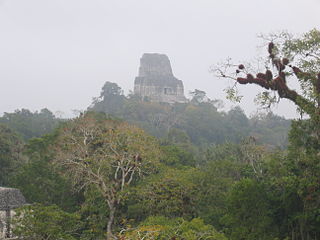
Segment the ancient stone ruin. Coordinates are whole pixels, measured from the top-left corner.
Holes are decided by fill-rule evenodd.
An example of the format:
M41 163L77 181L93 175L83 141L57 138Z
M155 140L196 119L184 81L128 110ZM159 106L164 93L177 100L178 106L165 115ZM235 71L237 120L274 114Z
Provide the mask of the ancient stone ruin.
M11 224L11 219L14 214L14 209L22 206L26 204L25 198L24 197L20 191L20 190L12 188L8 188L0 187L0 239L7 239L12 237Z
M135 78L134 87L134 93L142 98L142 100L147 101L163 103L169 103L171 104L176 102L181 103L186 102L186 99L184 95L184 91L183 82L177 79L173 74L169 58L165 54L149 53L145 53L140 60L139 76Z

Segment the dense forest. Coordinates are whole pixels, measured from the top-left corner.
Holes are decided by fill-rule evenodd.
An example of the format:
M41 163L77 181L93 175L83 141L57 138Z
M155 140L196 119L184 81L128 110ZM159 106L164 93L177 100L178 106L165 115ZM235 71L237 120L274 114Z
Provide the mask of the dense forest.
M18 209L14 220L14 234L28 240L80 239L84 240L115 239L165 239L262 240L311 240L320 238L319 126L320 64L319 58L320 34L316 29L298 39L286 39L284 35L281 42L269 42L268 49L269 68L253 77L252 73L247 72L243 64L229 66L237 68L227 73L218 71L223 78L230 77L238 84L255 84L266 90L260 96L264 104L270 106L278 101L270 92L276 92L279 99L286 98L295 103L305 118L289 121L270 112L248 118L239 106L225 112L220 109L221 101L208 99L204 91L196 90L192 92L192 98L186 103L167 104L144 101L131 93L127 97L116 83L106 82L100 94L86 111L71 119L58 119L47 108L35 113L26 109L4 114L0 119L0 185L20 189L30 205ZM289 88L285 83L291 78L297 78L303 90L301 94ZM231 88L227 91L230 98L238 100L235 89ZM307 58L312 52L316 57Z

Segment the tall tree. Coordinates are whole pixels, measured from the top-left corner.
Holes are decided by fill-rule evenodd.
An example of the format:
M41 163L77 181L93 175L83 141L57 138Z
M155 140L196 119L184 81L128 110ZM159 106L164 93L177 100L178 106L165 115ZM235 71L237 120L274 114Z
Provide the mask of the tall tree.
M56 147L57 155L55 160L57 164L61 166L65 169L65 173L71 177L76 188L81 189L88 187L93 187L102 195L109 209L109 215L107 223L107 240L113 239L112 228L116 212L129 186L137 179L142 176L151 172L156 164L160 153L156 141L142 130L123 122L105 119L104 116L91 113L87 113L67 123L64 127L60 129Z
M25 197L28 203L55 204L64 210L75 210L80 197L72 191L71 184L68 179L60 174L60 170L57 168L53 168L52 160L55 154L51 147L55 140L55 134L47 135L40 138L36 138L30 139L24 148L24 155L29 159L26 163L15 169L14 174L10 179L10 183L15 187L20 189Z
M244 85L249 84L254 84L260 86L264 91L258 95L258 98L263 105L268 107L282 99L288 99L296 105L301 114L305 114L306 118L294 121L290 133L289 153L281 164L286 164L286 169L285 174L280 174L275 181L273 175L271 179L275 189L282 189L277 194L281 196L283 191L290 193L294 200L286 202L282 199L278 199L282 206L279 216L286 214L286 219L289 219L287 226L287 236L290 234L291 239L317 239L320 234L319 230L320 222L319 218L320 198L320 185L319 181L320 177L319 171L320 167L320 93L320 30L314 29L300 37L293 37L289 34L271 35L268 40L267 49L268 54L264 71L253 74L248 65L242 64L234 65L229 62L222 68L216 70L222 78L235 79L235 85L227 91L230 97L236 100L240 100L236 89L238 84ZM298 89L293 89L289 83L295 80L299 85ZM288 204L293 211L288 213Z
M16 133L7 127L1 124L0 125L0 186L7 185L9 185L9 177L17 167L21 165L25 159L22 154L23 147L23 143L21 139L18 137Z
M121 114L121 109L125 106L123 106L125 102L126 98L123 94L123 90L115 83L109 82L107 81L102 88L100 95L98 98L94 98L92 104L89 108L89 110L93 110L99 112L103 112L108 114L117 115Z
M255 73L248 67L244 64L235 65L229 62L222 68L214 69L220 77L233 79L237 83L228 91L236 100L240 99L233 94L237 91L234 90L237 84L245 85L248 84L254 84L259 86L265 90L259 95L260 103L269 106L277 101L277 97L281 99L288 99L297 105L301 112L308 114L310 118L319 120L320 102L320 31L315 29L298 38L293 38L290 34L270 35L267 49L268 53L264 71ZM287 83L293 79L297 80L300 85L302 92L292 89ZM276 92L277 96L271 95Z
M39 137L45 134L48 134L54 130L58 125L61 121L61 119L56 118L52 112L47 109L43 109L39 111L32 112L27 109L22 109L17 111L16 109L14 113L6 113L0 118L0 122L8 126L22 136L24 140L27 140L34 137Z
M80 216L75 213L69 213L65 212L58 207L54 205L49 206L37 205L28 205L30 206L25 206L17 210L13 222L15 226L13 230L14 234L18 237L22 239L35 240L55 240L59 239L70 240L74 240L78 239L77 234L82 225L80 220Z

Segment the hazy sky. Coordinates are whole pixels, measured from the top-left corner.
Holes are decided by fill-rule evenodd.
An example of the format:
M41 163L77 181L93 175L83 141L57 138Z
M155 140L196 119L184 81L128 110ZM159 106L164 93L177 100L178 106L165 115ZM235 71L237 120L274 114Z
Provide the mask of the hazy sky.
M0 114L13 111L18 108L25 108L36 110L46 107L54 112L60 110L70 115L71 109L85 109L91 102L92 97L97 97L105 81L117 82L126 92L133 89L133 81L138 72L139 60L143 53L148 52L166 53L170 59L175 76L184 82L186 94L196 88L206 91L210 98L224 99L223 89L230 84L227 80L217 79L209 70L210 66L228 57L232 57L236 60L251 60L262 50L257 48L261 43L256 34L287 30L294 33L302 33L320 26L320 0L149 0L0 0ZM246 97L241 105L249 115L257 109L252 100L256 87L242 88ZM291 118L294 113L294 106L286 101L278 107L277 112Z

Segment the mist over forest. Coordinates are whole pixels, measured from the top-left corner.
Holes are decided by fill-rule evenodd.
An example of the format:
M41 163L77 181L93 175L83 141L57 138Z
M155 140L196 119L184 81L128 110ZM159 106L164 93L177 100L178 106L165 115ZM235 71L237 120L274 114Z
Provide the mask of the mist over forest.
M291 122L270 112L248 118L240 107L236 107L227 112L219 110L222 104L222 100L210 100L202 90L191 92L192 98L182 103L165 103L153 102L134 94L124 96L122 88L115 83L107 81L86 111L71 119L57 118L48 108L33 112L27 109L22 109L0 116L1 169L0 186L19 189L25 198L25 202L31 204L16 210L23 218L15 221L22 225L14 229L13 234L20 236L36 236L37 239L52 232L54 240L61 236L65 239L78 239L78 234L83 239L105 239L108 228L108 205L103 199L108 196L101 193L99 187L89 184L89 177L85 172L88 166L93 167L92 171L109 166L109 159L117 162L119 154L124 158L129 157L125 166L132 170L121 174L136 174L133 183L126 182L125 192L117 187L117 178L104 176L111 170L103 170L102 175L113 190L118 191L116 211L112 224L114 234L125 229L125 232L118 237L126 239L139 239L140 234L151 239L157 236L180 236L175 233L179 226L182 239L202 239L199 235L209 236L213 239L227 239L223 233L225 225L218 220L226 214L223 209L227 206L227 192L231 191L233 185L241 179L254 179L261 174L264 158L287 151L288 138ZM77 164L88 161L82 168L65 174L70 163L59 165L56 160L67 157L70 153L76 154ZM131 158L152 163L151 168L141 180L135 171L141 171L139 162L130 162ZM115 144L114 157L96 152L100 148L107 152L109 144ZM89 186L79 188L79 184L87 179ZM148 159L143 155L155 151L156 155ZM140 150L141 143L152 149ZM72 178L73 175L81 178L76 184ZM139 151L131 149L135 144L139 144ZM113 128L114 134L103 133ZM84 141L90 138L88 147ZM150 139L143 143L146 137Z
M266 3L252 0L237 1L129 0L54 0L0 0L0 240L243 240L320 240L320 57L319 2L314 0L296 1L282 1L270 0Z
M5 112L0 119L0 161L1 165L0 186L0 207L7 213L1 218L3 238L16 236L22 239L220 239L299 239L305 237L312 239L317 236L318 186L317 168L319 157L318 124L318 105L307 95L300 95L286 85L286 78L292 76L312 83L311 98L315 90L319 91L320 73L314 83L311 73L289 64L288 58L275 58L275 43L270 42L267 49L274 73L267 68L266 73L257 73L255 77L247 72L245 64L229 65L232 69L216 69L222 78L233 78L237 83L226 90L228 99L238 102L240 97L235 87L239 85L254 84L271 91L258 95L260 105L270 110L248 118L239 105L226 112L221 109L223 101L207 97L206 92L196 89L189 94L193 97L188 100L184 95L183 82L174 77L168 57L162 54L144 54L140 61L139 74L135 80L134 91L127 95L117 83L107 81L85 111L81 111L73 118L59 118L46 108L33 112L27 109L19 109L10 113ZM272 96L272 92L295 103L301 113L309 117L292 120L288 120L272 113L271 108L278 100ZM320 35L316 29L303 36L307 42ZM294 49L295 44L302 44L291 40L289 46Z

